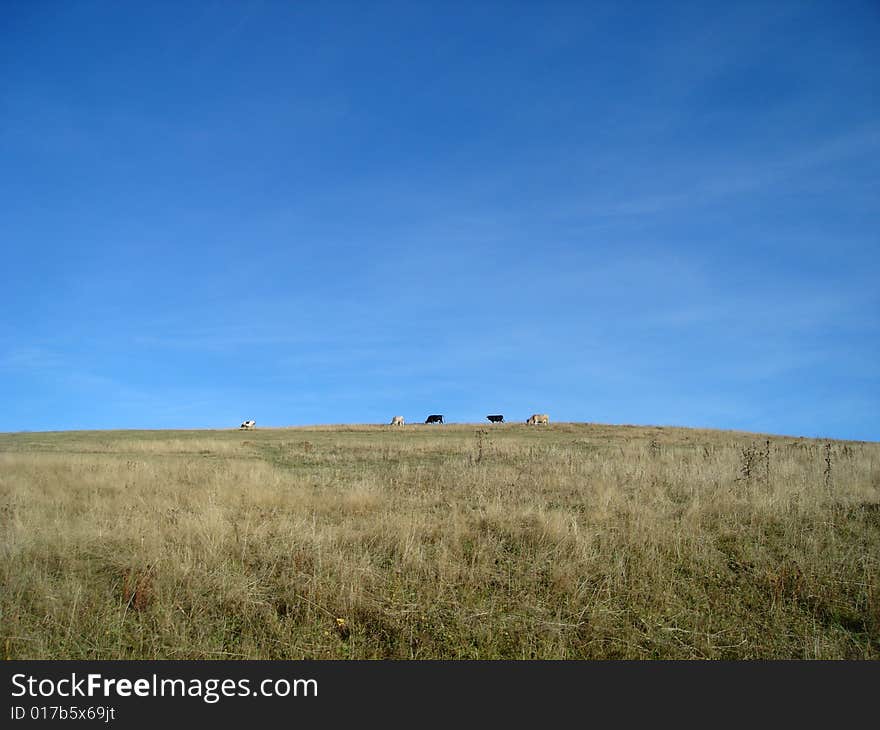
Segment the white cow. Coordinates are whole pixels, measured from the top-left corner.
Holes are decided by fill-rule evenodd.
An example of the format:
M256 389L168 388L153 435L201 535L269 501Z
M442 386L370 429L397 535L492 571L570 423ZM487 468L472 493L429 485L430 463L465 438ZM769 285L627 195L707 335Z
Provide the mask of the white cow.
M391 421L391 425L398 426L405 426L405 421L403 416L394 416Z
M542 424L549 425L549 416L546 414L534 414L525 422L529 425L533 425Z
M253 420L246 420L248 421L245 421L240 425L240 429L249 430L253 429L255 426L255 421Z

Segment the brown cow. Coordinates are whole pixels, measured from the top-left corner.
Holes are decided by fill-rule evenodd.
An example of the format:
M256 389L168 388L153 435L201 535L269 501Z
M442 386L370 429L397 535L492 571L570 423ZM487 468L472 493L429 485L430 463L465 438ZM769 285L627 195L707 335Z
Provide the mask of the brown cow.
M525 422L529 425L535 425L540 424L549 425L549 416L546 414L534 414Z

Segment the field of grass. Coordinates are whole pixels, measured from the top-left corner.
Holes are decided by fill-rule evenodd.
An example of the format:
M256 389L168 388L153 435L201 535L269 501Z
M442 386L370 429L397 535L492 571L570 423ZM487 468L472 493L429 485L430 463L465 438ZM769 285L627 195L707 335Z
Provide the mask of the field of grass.
M236 431L134 431L0 434L0 652L14 659L208 658L524 658L880 658L880 444L821 441L730 432L583 424L485 425L346 426Z

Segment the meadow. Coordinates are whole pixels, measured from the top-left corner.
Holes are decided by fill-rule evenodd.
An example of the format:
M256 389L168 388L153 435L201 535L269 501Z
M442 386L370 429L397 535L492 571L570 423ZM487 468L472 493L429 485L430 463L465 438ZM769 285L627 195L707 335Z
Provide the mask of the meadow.
M121 431L0 434L0 650L8 659L651 659L880 659L880 443L847 442L692 429L554 423L549 426L487 425L330 426L242 431Z

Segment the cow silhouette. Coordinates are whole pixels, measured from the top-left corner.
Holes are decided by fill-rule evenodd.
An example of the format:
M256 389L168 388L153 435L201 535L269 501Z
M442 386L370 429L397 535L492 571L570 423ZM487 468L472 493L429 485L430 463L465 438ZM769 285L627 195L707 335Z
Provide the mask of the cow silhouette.
M427 424L432 424L436 423L443 424L443 415L439 414L433 414L428 416L425 422Z
M499 415L487 415L486 417L490 422L495 423L503 423L504 419L503 415L497 414Z

